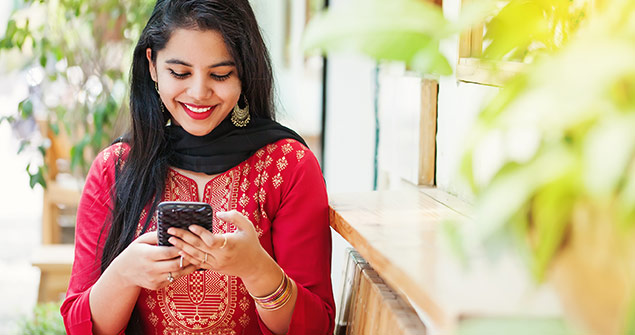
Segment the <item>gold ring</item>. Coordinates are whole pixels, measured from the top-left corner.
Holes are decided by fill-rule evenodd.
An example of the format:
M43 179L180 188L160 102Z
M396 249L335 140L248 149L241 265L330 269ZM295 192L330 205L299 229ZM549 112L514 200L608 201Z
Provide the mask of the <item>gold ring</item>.
M224 241L223 244L218 248L222 249L226 246L227 242L227 238L224 233L223 235L222 233L223 239L224 237Z
M170 271L168 274L167 280L171 283L173 283L174 279L173 275L172 275Z

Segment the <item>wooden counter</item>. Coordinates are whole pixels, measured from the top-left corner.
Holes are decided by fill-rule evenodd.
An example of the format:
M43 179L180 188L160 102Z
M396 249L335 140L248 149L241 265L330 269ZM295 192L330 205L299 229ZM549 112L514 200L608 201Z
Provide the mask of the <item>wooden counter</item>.
M434 188L413 187L402 190L330 195L330 212L331 226L353 246L367 260L383 279L403 296L408 298L422 314L430 334L454 334L460 320L483 317L520 316L556 316L560 314L559 305L548 288L538 288L531 281L519 259L503 255L495 262L484 256L484 251L475 249L467 253L467 267L462 264L452 249L444 229L446 220L460 221L469 226L470 206L454 197Z

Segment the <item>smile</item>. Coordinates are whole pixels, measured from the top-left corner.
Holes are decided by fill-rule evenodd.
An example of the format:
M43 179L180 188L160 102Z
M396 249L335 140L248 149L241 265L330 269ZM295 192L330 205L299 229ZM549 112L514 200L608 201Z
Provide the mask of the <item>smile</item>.
M202 120L208 118L216 108L219 105L209 106L200 106L196 105L186 104L182 102L179 102L188 116L195 120Z
M182 103L181 104L187 109L195 113L204 113L210 110L213 106L198 106Z

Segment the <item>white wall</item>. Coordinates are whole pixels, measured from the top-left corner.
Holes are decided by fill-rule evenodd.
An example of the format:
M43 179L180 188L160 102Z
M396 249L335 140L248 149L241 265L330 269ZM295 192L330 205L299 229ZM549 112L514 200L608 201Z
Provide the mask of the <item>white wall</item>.
M497 92L499 88L456 81L456 76L441 77L439 84L437 132L437 152L436 175L437 186L468 201L472 200L471 193L462 181L458 171L461 157L465 149L466 137L478 113L487 99ZM443 52L453 65L458 63L458 35L457 37L444 41L441 46ZM445 16L450 19L454 19L459 16L461 0L444 0L443 8Z
M250 0L271 56L275 79L275 87L277 114L278 121L292 128L306 138L319 136L321 128L322 92L322 62L320 57L306 57L301 48L301 40L305 24L305 1L290 1L290 8L286 8L286 0ZM290 14L290 34L288 40L285 24L285 13L288 9Z

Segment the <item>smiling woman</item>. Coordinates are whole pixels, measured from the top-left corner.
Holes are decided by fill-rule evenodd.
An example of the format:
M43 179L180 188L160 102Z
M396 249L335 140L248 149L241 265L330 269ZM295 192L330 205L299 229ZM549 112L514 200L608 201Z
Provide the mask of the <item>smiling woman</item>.
M157 89L162 101L175 124L182 126L188 133L198 136L206 135L226 118L238 101L241 94L241 82L236 72L236 65L224 42L222 35L216 31L205 31L190 29L176 29L164 49L154 55L149 47L146 52L152 78L157 84ZM197 48L190 48L194 44Z
M233 334L329 334L334 330L334 306L330 276L331 238L328 221L328 205L324 181L317 161L300 136L273 120L271 68L269 58L248 0L164 0L158 2L136 46L133 57L130 100L132 124L129 132L97 156L88 175L77 214L75 257L67 297L61 309L68 334L166 333ZM206 202L214 209L212 232L192 224L188 230L169 228L171 246L157 246L156 207L162 201Z

